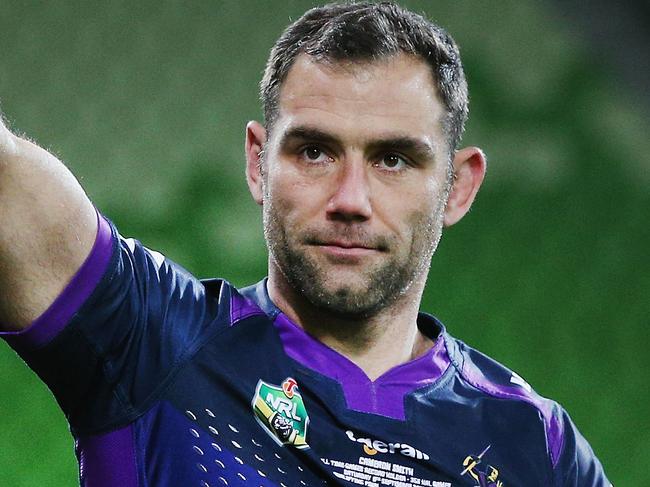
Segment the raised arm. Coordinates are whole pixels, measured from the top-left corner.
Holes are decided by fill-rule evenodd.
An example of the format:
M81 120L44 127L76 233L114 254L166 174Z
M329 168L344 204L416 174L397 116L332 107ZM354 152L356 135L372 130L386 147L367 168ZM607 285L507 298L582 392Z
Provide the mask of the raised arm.
M46 151L29 141L12 134L7 128L0 117L0 330L9 331L24 329L50 305L65 287L90 252L96 235L97 219L94 207L75 178L62 162Z

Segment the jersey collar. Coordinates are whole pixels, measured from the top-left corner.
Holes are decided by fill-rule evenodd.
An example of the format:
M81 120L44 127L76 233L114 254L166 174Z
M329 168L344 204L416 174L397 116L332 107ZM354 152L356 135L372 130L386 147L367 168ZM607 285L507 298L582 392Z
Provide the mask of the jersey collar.
M434 341L433 347L420 357L392 368L373 381L355 364L343 355L319 341L289 319L271 300L267 291L267 280L265 279L255 285L245 288L240 291L243 296L257 305L272 321L279 335L286 354L302 365L336 381L341 385L348 408L360 412L377 414L400 420L405 420L404 400L407 395L419 389L431 386L442 376L449 366L450 362L445 345L445 328L434 316L423 313L418 315L418 327L422 333Z

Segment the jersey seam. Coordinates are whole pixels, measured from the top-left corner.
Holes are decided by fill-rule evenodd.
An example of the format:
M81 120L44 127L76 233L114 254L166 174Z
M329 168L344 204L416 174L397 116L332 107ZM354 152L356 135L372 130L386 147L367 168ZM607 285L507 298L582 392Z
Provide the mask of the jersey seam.
M217 328L214 332L204 337L198 339L186 349L186 350L171 366L168 374L161 380L156 388L141 402L141 406L136 407L129 401L124 415L117 419L111 422L83 432L83 434L100 434L114 429L121 426L132 423L145 414L152 408L155 401L164 396L165 392L173 383L175 377L181 368L200 352L203 347L220 334L226 332L230 327L222 321L217 323L213 321L211 325ZM118 382L114 388L122 390L123 386Z
M87 334L83 327L77 326L74 330L86 343L96 358L101 364L101 370L105 379L109 378L106 368L110 366L110 360L106 358L103 347L99 346ZM115 263L119 249L119 238L113 238L113 254L109 263L111 270L109 274L104 276L90 295L87 302L92 300L104 281L112 281L117 273L117 269ZM112 393L127 416L135 409L131 403L126 398L123 392L121 384L118 380L114 385ZM75 432L81 434L92 434L92 428L87 432L82 432L84 428L74 428ZM100 428L107 432L108 428ZM105 383L111 383L107 379ZM75 313L76 318L79 312ZM121 423L115 422L119 425Z

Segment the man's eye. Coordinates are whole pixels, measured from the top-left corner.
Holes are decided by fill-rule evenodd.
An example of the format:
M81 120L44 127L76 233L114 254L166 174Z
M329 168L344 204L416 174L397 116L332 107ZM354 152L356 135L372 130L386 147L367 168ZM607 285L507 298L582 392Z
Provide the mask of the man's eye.
M376 166L382 169L394 171L398 171L404 169L408 164L404 158L398 154L394 153L387 153L380 158L376 164Z
M302 149L301 155L306 162L315 163L320 163L329 161L331 158L322 150L316 146L310 146Z

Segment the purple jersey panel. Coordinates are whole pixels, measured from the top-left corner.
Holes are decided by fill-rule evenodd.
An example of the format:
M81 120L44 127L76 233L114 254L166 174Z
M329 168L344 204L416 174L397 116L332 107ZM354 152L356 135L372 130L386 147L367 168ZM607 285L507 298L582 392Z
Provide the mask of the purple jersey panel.
M101 435L80 438L77 442L81 481L84 487L138 487L138 483L133 429L132 424L122 429Z

